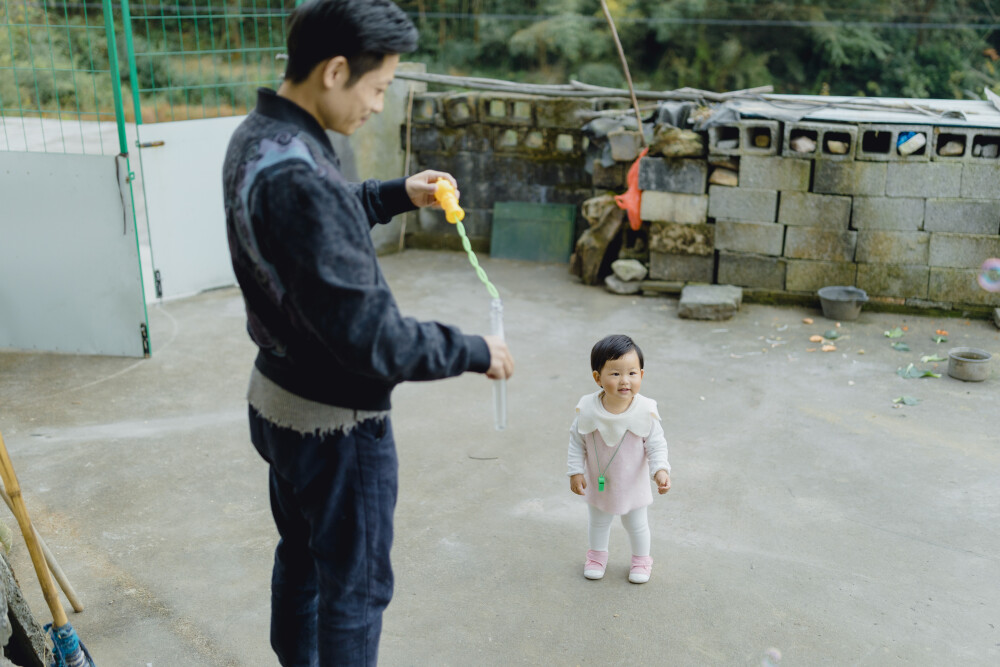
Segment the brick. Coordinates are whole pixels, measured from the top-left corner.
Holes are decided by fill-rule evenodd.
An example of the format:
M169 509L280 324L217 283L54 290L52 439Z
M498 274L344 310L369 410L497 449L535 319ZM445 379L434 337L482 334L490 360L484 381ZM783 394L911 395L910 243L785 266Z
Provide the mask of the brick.
M787 259L786 284L785 289L789 291L816 291L825 286L832 285L844 285L851 286L855 285L856 265L852 262L840 262Z
M661 253L650 251L650 279L658 281L675 281L712 283L715 265L714 256L681 255Z
M622 129L608 132L607 138L611 153L612 159L619 162L626 162L630 163L635 161L641 149L642 138L639 132Z
M414 95L412 119L414 124L423 123L434 123L441 112L441 93L420 93Z
M931 234L929 250L929 265L941 267L974 269L980 267L984 259L991 257L1000 257L1000 236L935 232Z
M932 127L925 125L867 124L859 124L858 128L859 134L855 154L856 160L871 161L912 162L925 162L929 161ZM923 134L927 139L926 145L913 153L905 156L900 154L897 149L897 140L901 132L915 132Z
M964 162L972 155L973 134L976 130L969 128L964 128L953 126L933 127L933 146L930 157L931 161L954 162ZM946 144L956 142L962 145L962 152L958 155L943 155L939 152Z
M719 261L718 282L746 287L754 287L775 290L785 290L786 261L780 258L750 254L719 252Z
M963 304L991 306L1000 306L1000 292L987 292L978 285L976 278L978 270L938 267L930 267L929 298L933 300Z
M842 229L846 230L849 226L851 211L851 197L797 192L783 192L781 195L777 222L788 225L815 226Z
M857 127L853 125L843 124L804 122L786 122L784 128L784 140L782 146L782 155L787 157L816 158L833 161L853 161L857 134ZM792 143L797 137L805 137L814 140L816 147L814 151L805 153L794 150ZM847 146L847 152L843 154L836 154L829 151L828 144L830 140L844 142Z
M885 197L872 197L858 196L853 199L852 208L851 227L858 230L862 229L916 231L923 229L925 201L919 198Z
M707 221L708 195L699 195L659 192L650 190L643 192L640 207L641 219L651 221L661 221L685 223L702 223Z
M892 162L888 167L886 187L886 194L891 197L958 197L961 189L962 164L952 163L897 164Z
M888 164L883 162L836 162L824 160L817 160L815 165L812 191L819 194L869 195L876 196L885 194Z
M755 155L772 156L777 154L781 139L780 122L769 120L746 119L736 123L740 129L740 144L741 154L747 156ZM766 145L760 146L756 140L761 137L767 137Z
M616 163L609 167L604 167L600 160L593 160L593 187L617 190L625 190L627 187L627 173L629 165L620 163Z
M773 223L765 223L730 221L718 220L715 225L715 249L775 256L781 256L783 249L785 225Z
M450 153L464 151L482 153L487 153L491 150L493 138L492 128L479 124L466 126L459 128L441 128L438 134L441 150ZM414 150L424 150L415 147Z
M708 212L711 217L719 219L759 222L773 222L776 216L778 196L777 190L760 190L713 185L709 187L709 205Z
M534 117L534 103L538 98L528 95L497 92L485 92L480 94L478 99L479 113L482 122L493 125L512 126L535 126Z
M473 93L453 93L442 98L443 114L447 125L454 127L466 125L477 122L478 96Z
M936 199L927 199L925 211L924 230L935 232L950 232L976 234L997 234L1000 230L1000 200Z
M930 267L924 266L889 264L878 264L858 263L857 268L857 286L865 290L869 295L919 299L927 299Z
M455 224L447 223L443 210L426 207L419 209L418 216L420 231L426 233L442 236L449 236L454 235ZM489 239L491 235L492 223L492 209L485 209L465 208L465 217L462 221L467 233L468 237Z
M676 254L710 256L714 254L714 245L715 225L707 224L691 224L667 222L652 222L649 237L649 250L667 254Z
M805 227L789 227L786 232L784 254L785 258L822 260L837 262L850 262L854 260L858 232L853 231Z
M928 264L929 232L883 231L863 230L858 232L858 240L855 261L862 263L925 265Z
M960 197L967 199L995 199L1000 198L1000 165L994 164L990 165L966 163L963 167Z
M671 159L645 157L640 162L638 177L639 188L644 191L652 190L666 192L693 194L705 194L708 168L706 161L695 159Z
M582 124L578 112L595 110L593 100L581 98L535 97L533 102L536 125L541 128L566 128L579 129Z
M747 155L740 160L739 177L739 183L744 187L754 189L767 189L783 191L805 191L809 190L812 162L807 160L777 157L760 157Z

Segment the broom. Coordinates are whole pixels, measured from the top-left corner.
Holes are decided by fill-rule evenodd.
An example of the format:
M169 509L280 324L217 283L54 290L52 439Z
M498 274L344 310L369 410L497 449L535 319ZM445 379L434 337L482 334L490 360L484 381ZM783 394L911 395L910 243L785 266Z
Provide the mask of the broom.
M13 505L12 509L18 523L27 547L46 602L53 616L53 623L46 626L53 641L53 660L52 667L95 667L94 663L86 649L69 623L42 551L37 541L11 461L1 435L0 436L0 476Z

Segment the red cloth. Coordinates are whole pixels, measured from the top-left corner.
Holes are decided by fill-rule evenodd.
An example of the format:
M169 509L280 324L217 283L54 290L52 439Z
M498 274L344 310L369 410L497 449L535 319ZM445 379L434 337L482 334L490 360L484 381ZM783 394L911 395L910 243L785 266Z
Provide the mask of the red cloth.
M648 147L641 150L637 158L630 168L627 174L627 189L624 194L615 196L615 201L618 206L626 211L631 229L635 231L639 230L641 226L641 217L640 213L641 203L641 191L638 186L638 180L639 164L641 160L648 152Z

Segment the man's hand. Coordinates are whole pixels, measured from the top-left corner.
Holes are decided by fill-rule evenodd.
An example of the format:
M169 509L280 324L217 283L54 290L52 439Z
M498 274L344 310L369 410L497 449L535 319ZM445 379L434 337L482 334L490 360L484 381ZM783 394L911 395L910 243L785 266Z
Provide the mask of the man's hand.
M456 199L460 196L455 178L450 174L441 171L431 170L426 170L405 179L405 189L413 204L419 208L431 206L439 206L434 195L438 178L444 178L452 183L456 189Z
M500 337L488 335L483 337L487 344L490 354L490 366L486 374L488 378L495 380L506 379L512 375L514 367L514 360L505 342Z
M578 495L584 495L584 489L587 487L584 475L580 474L575 474L570 477L570 486L572 492Z
M671 487L670 477L666 470L661 470L656 471L655 478L658 487L658 491L660 495L667 493Z

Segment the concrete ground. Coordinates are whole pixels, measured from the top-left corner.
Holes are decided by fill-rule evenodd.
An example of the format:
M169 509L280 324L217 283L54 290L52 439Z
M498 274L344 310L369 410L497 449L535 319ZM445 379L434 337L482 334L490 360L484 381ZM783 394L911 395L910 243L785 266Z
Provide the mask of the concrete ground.
M1000 336L992 323L863 312L859 321L842 323L836 352L813 351L808 336L836 328L816 310L746 304L730 322L679 320L676 299L615 296L577 283L562 266L483 259L483 265L503 295L507 335L518 365L508 387L509 429L493 430L491 385L481 375L401 387L394 393L394 419L402 467L394 555L398 587L384 620L382 665L760 665L769 651L780 651L782 665L994 665L1000 660L1000 445L997 426L1000 371L981 384L949 378L903 379L895 372L910 363L944 372L947 364L922 363L920 357L967 345L1000 353ZM100 666L275 665L268 643L269 575L275 534L267 502L266 468L247 440L244 391L254 349L247 337L239 292L230 288L150 307L154 354L146 360L0 352L0 425L36 524L87 606L69 617ZM659 401L674 470L672 492L656 499L650 511L655 565L648 585L627 583L628 543L620 524L613 526L609 574L597 583L582 578L587 522L585 505L570 493L565 475L566 435L578 397L595 389L589 370L589 347L611 331L632 334L646 353L643 393ZM409 251L382 261L404 313L454 323L473 333L488 329L488 297L461 254ZM10 558L40 622L50 620L20 538ZM903 326L910 353L893 350L883 332ZM949 331L947 344L931 341L938 328ZM892 402L907 394L920 404L900 407Z

